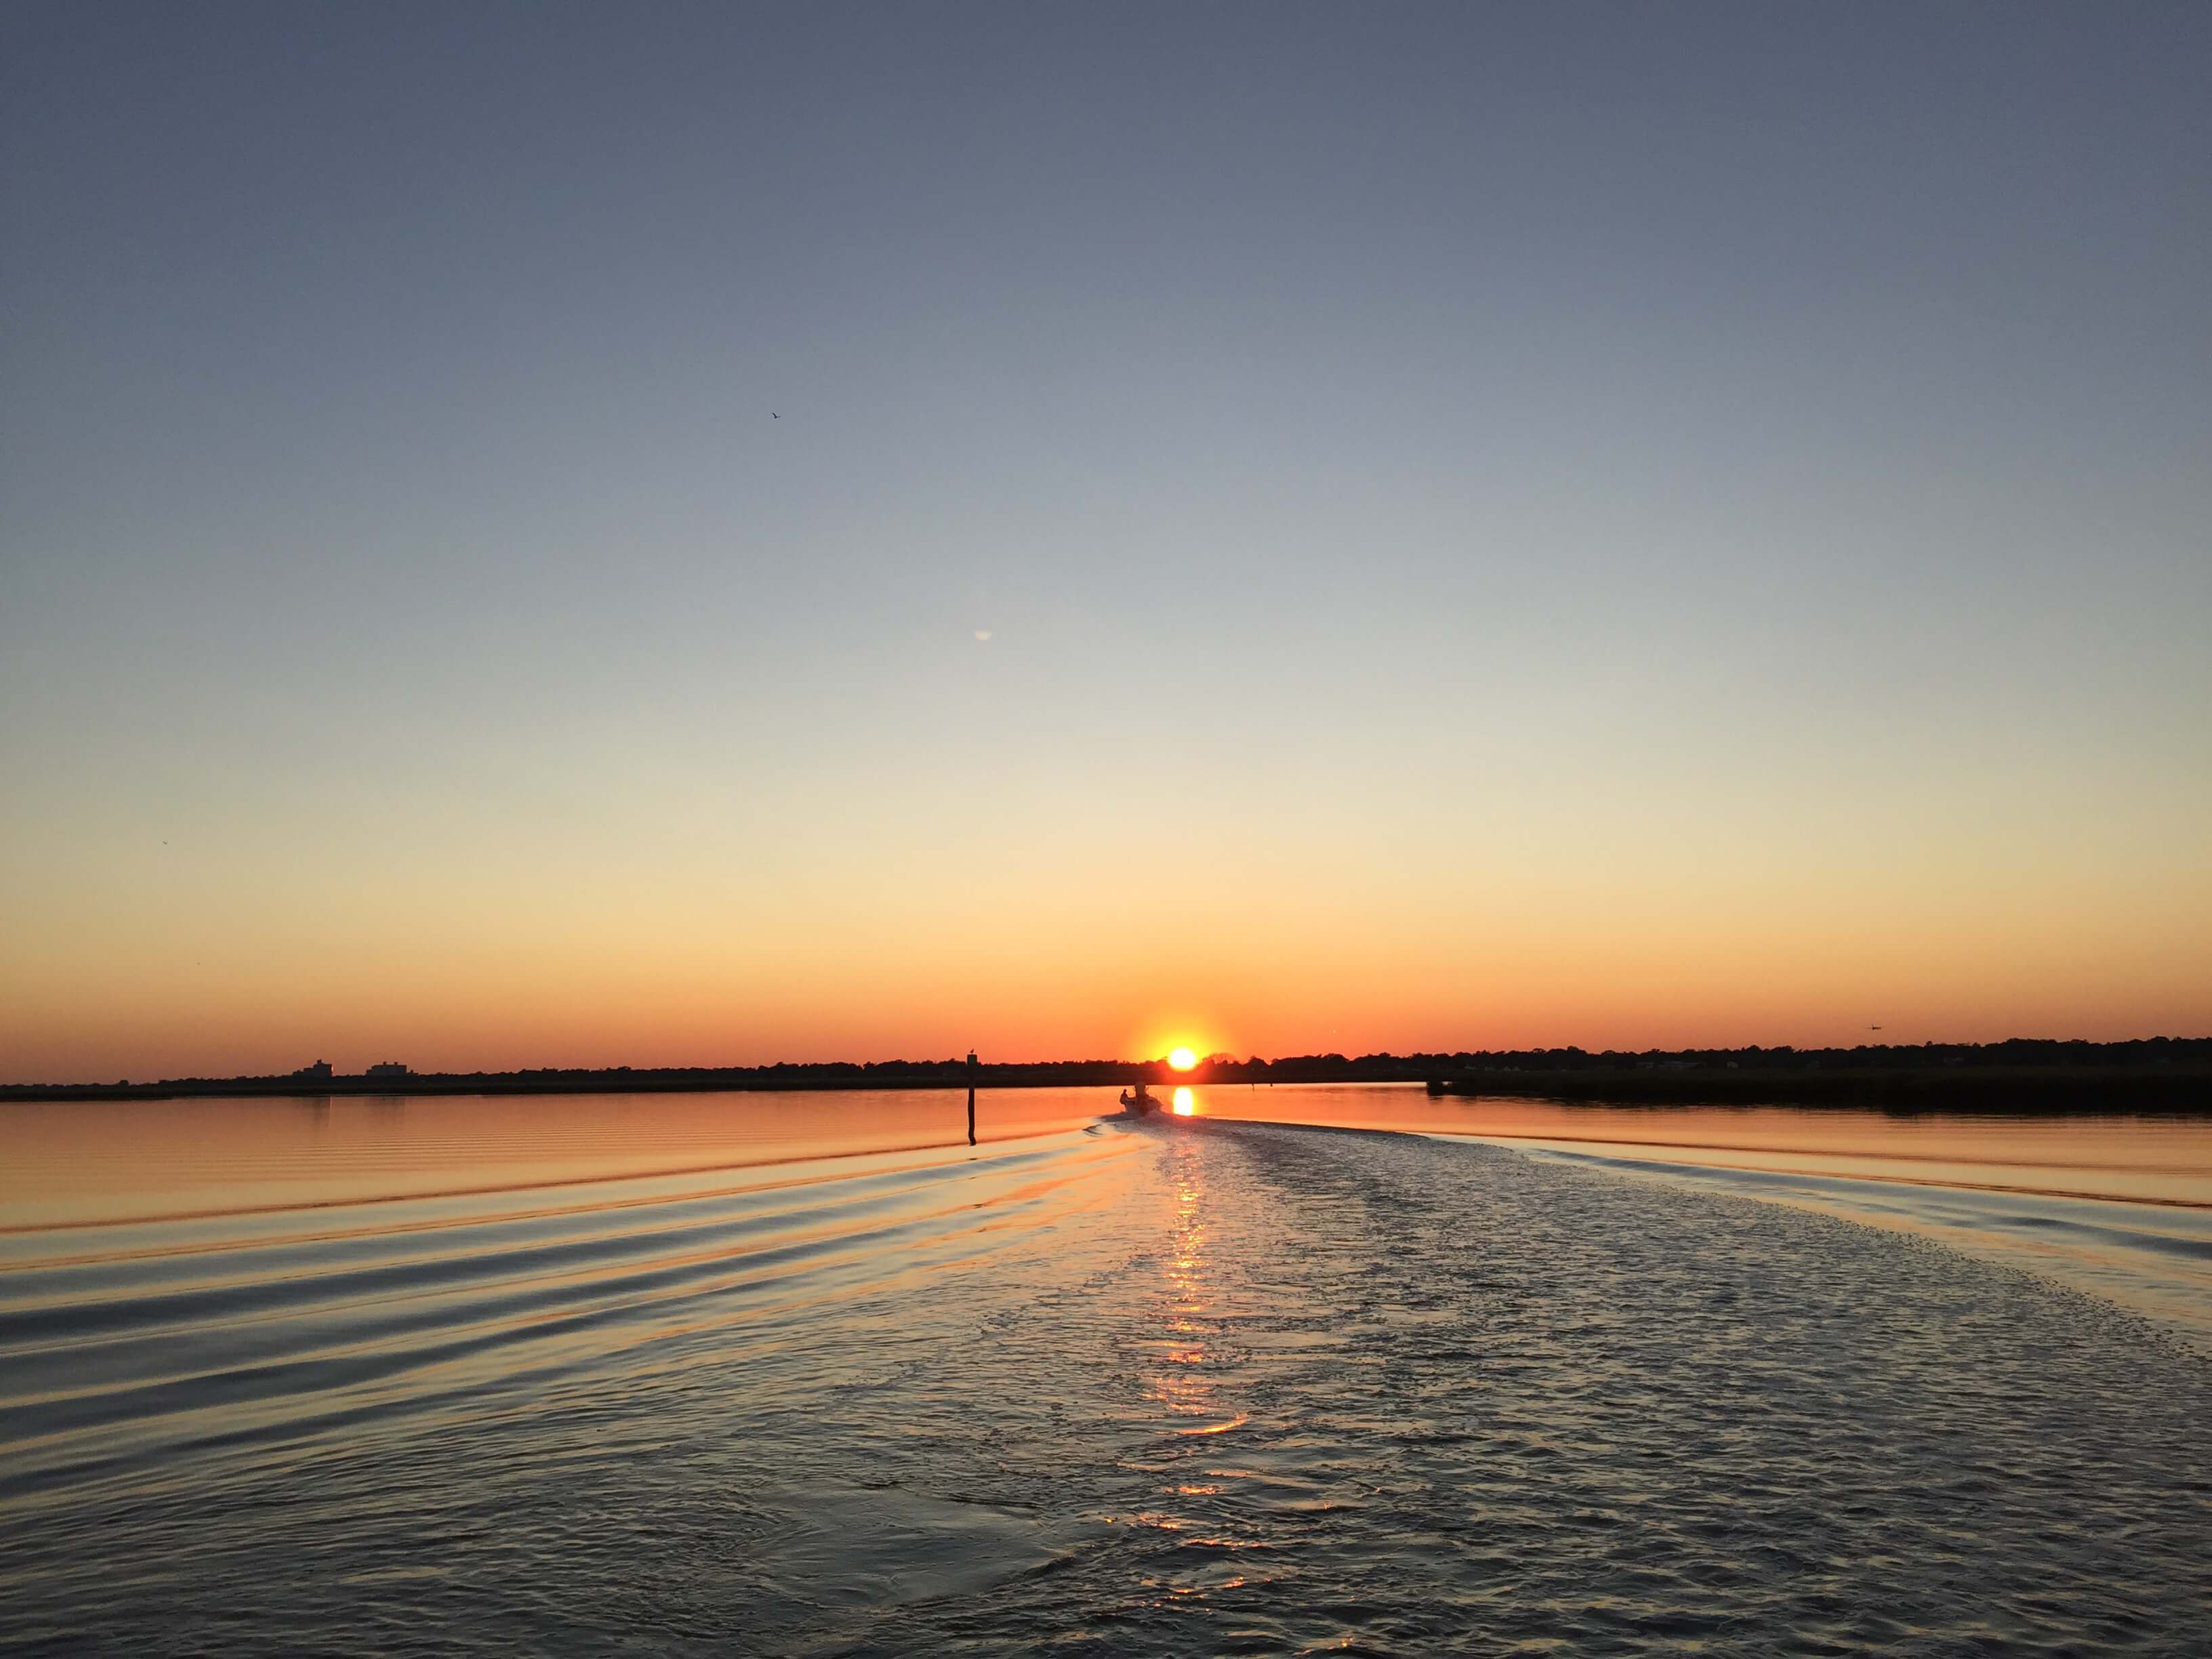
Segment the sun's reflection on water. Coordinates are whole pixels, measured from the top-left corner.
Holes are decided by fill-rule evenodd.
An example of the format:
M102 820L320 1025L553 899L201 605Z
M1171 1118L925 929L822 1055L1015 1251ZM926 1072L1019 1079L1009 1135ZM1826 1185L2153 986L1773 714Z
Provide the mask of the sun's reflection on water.
M1130 1523L1175 1540L1175 1567L1140 1582L1164 1604L1239 1589L1248 1582L1245 1575L1229 1571L1223 1555L1262 1547L1226 1521L1217 1507L1227 1493L1213 1438L1243 1428L1252 1419L1229 1389L1236 1371L1224 1351L1216 1219L1212 1214L1203 1146L1180 1139L1169 1149L1165 1168L1171 1202L1158 1336L1150 1345L1155 1359L1146 1378L1146 1396L1168 1419L1161 1425L1175 1446L1152 1467L1159 1483L1159 1508L1126 1517ZM1188 1090L1177 1091L1176 1111L1192 1115ZM1209 1459L1203 1466L1187 1462L1193 1455Z
M1163 1357L1171 1368L1154 1380L1151 1395L1170 1412L1180 1415L1200 1415L1210 1412L1214 1387L1204 1369L1210 1360L1206 1340L1211 1330L1210 1302L1206 1282L1209 1224L1205 1214L1202 1169L1198 1160L1179 1151L1176 1164L1172 1234L1167 1260L1168 1301ZM1178 1091L1177 1109L1183 1107L1186 1091Z

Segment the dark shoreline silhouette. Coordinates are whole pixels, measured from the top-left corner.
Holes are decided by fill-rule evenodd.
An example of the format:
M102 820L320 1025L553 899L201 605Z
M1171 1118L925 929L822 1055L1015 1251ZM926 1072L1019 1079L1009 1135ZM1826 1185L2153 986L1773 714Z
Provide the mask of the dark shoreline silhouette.
M1742 1048L1594 1054L1578 1048L1349 1057L1336 1054L1265 1060L1214 1055L1188 1072L1173 1072L1164 1061L1084 1060L975 1066L967 1060L784 1063L757 1067L574 1068L461 1073L362 1073L167 1079L154 1083L0 1085L0 1102L238 1097L418 1096L640 1091L770 1091L875 1089L1016 1088L1186 1082L1218 1085L1320 1082L1425 1082L1438 1093L1665 1105L1781 1105L1874 1108L1901 1113L2212 1114L2212 1038L2160 1038L2109 1043L2016 1038L1989 1045L1863 1046L1848 1049Z

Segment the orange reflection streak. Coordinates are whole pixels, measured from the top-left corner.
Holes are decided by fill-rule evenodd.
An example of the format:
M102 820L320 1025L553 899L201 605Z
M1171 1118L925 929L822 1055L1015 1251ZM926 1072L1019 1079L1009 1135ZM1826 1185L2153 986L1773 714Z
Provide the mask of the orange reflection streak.
M1170 1174L1175 1179L1165 1269L1162 1335L1143 1344L1156 1353L1158 1362L1146 1379L1146 1396L1170 1419L1210 1419L1218 1415L1208 1347L1210 1299L1206 1281L1207 1232L1201 1162L1187 1142L1172 1146ZM1177 1535L1204 1523L1181 1514L1151 1511L1131 1516L1131 1523ZM1146 1577L1145 1588L1170 1600L1197 1594L1196 1588ZM1181 1500L1210 1493L1212 1489L1177 1484L1170 1476L1160 1490ZM1172 1430L1176 1436L1210 1433L1210 1424ZM1187 1110L1188 1091L1178 1091L1177 1110Z
M1243 1425L1249 1421L1249 1413L1239 1413L1230 1419L1206 1425L1178 1430L1177 1434L1182 1436L1210 1436L1230 1431Z
M1196 1178L1197 1161L1186 1152L1179 1152L1180 1169L1168 1261L1169 1310L1166 1321L1167 1340L1158 1344L1165 1367L1153 1380L1150 1395L1170 1412L1180 1415L1211 1415L1212 1383L1202 1373L1210 1358L1204 1339L1207 1328L1202 1318L1208 1306L1201 1276L1206 1262L1205 1248L1207 1228L1201 1212L1203 1194Z
M1249 1422L1250 1416L1220 1398L1220 1357L1213 1345L1212 1224L1209 1214L1206 1158L1201 1146L1180 1138L1171 1146L1172 1209L1166 1250L1160 1338L1146 1345L1156 1356L1146 1393L1167 1419L1174 1437L1205 1443ZM1138 1523L1185 1535L1183 1548L1237 1548L1236 1541L1191 1533L1219 1526L1218 1516L1202 1522L1173 1513L1139 1516ZM1181 1501L1220 1498L1222 1488L1209 1480L1177 1480L1170 1473L1160 1490ZM1147 1583L1170 1596L1203 1595L1211 1586ZM1187 1099L1177 1101L1178 1109L1188 1110Z

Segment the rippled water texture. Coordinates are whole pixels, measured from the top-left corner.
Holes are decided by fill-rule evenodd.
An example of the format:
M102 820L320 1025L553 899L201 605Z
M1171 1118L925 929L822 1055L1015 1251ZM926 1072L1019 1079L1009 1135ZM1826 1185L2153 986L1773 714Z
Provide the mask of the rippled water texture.
M713 1099L245 1106L260 1162L222 1152L229 1117L131 1107L106 1120L104 1156L64 1156L87 1125L15 1120L0 1270L0 1646L21 1651L1278 1652L2203 1653L2212 1584L2212 1369L2186 1327L1915 1233L1724 1190L1744 1172L1594 1136L1534 1148L1247 1121L1094 1122L1100 1096L1042 1091L986 1118L983 1146L946 1146L959 1101Z

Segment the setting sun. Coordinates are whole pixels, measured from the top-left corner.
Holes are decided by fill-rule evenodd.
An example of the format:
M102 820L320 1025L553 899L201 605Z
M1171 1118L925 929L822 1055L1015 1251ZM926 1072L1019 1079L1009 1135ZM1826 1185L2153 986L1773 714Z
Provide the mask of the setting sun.
M1188 1071L1197 1064L1197 1055L1189 1047L1179 1046L1173 1048L1168 1056L1168 1063L1173 1068L1179 1071Z

